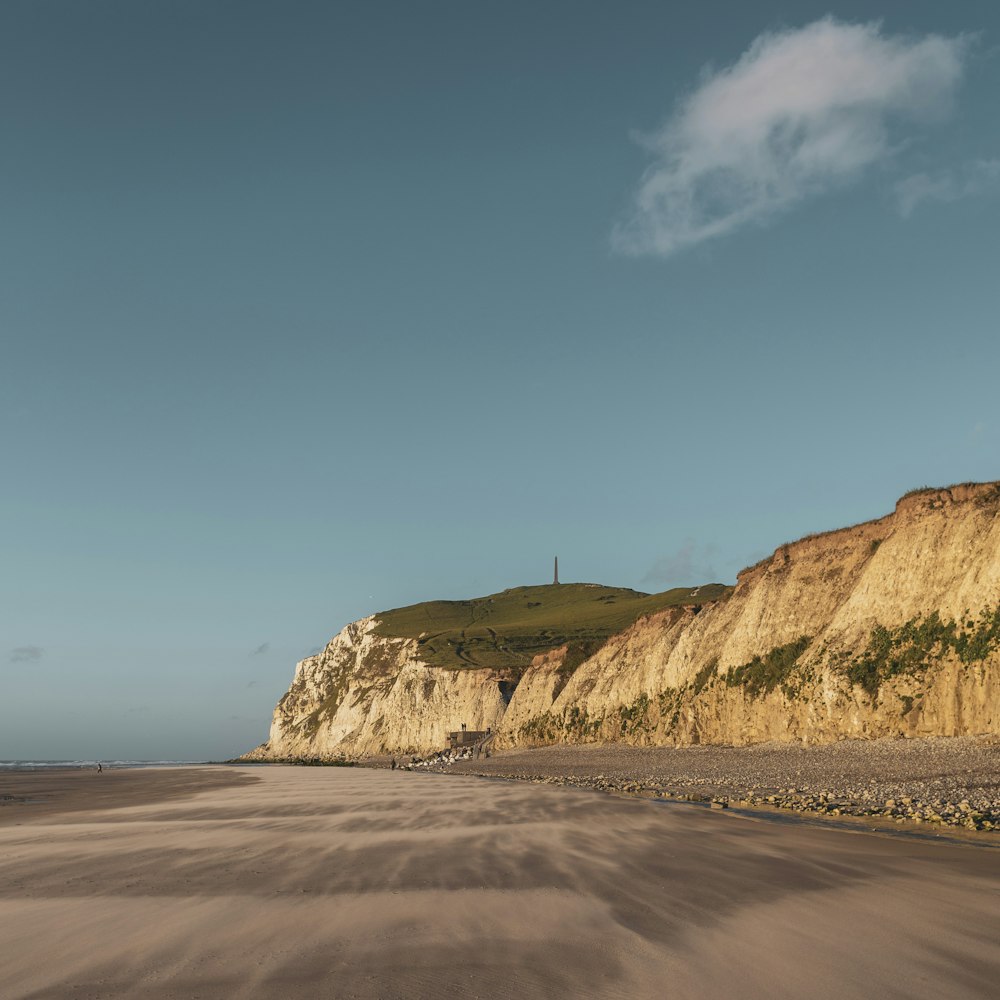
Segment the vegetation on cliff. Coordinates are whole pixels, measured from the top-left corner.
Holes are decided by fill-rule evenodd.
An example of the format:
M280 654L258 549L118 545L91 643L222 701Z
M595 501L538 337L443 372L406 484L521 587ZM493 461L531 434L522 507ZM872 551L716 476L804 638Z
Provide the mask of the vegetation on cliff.
M919 675L953 653L962 664L979 663L1000 646L1000 603L996 607L984 609L975 620L967 612L963 621L946 621L936 611L923 618L913 618L894 630L878 624L871 632L867 647L861 656L846 663L846 673L852 683L865 689L875 699L883 683L898 675Z
M384 637L402 637L418 639L420 660L433 666L458 667L522 668L529 664L533 656L565 644L589 656L611 636L622 631L644 616L672 607L710 603L728 597L732 588L717 583L694 588L679 588L652 595L622 588L573 583L515 588L481 598L462 601L431 601L379 614L375 633Z
M808 647L812 637L803 636L793 642L773 648L762 656L756 656L746 663L730 669L726 675L726 684L731 687L737 686L745 688L751 697L757 697L771 692L780 685L784 685L796 668L800 657Z

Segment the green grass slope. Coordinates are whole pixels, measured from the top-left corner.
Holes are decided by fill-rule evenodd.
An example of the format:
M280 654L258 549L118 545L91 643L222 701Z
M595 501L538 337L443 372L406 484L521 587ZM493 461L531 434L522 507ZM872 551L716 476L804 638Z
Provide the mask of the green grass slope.
M695 588L679 588L652 595L622 588L573 583L515 588L489 596L463 601L431 601L379 614L376 635L418 639L422 661L444 667L523 668L537 654L569 643L575 658L592 655L609 637L625 629L642 616L673 606L707 603L727 597L733 588L714 583Z

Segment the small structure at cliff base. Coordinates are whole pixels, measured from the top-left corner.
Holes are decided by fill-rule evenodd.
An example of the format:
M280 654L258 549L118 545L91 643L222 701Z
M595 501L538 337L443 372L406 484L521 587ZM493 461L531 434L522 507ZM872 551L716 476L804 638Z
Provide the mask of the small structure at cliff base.
M480 743L492 732L488 729L484 731L478 731L468 730L465 724L462 724L461 730L447 733L449 749L459 749L465 747L470 747Z

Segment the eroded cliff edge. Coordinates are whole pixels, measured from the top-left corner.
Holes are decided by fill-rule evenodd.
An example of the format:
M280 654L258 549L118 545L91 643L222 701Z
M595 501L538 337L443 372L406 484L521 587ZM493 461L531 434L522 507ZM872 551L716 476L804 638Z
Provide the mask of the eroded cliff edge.
M634 744L751 743L769 740L833 741L846 737L1000 734L1000 482L918 491L901 499L892 514L860 525L813 536L780 547L771 557L740 573L735 589L705 603L696 597L643 616L592 651L570 644L542 651L523 666L442 666L427 662L425 639L387 635L379 615L348 625L321 653L298 663L291 688L276 707L268 741L246 756L255 759L421 752L442 747L447 733L465 722L470 729L494 729L497 747L617 740Z

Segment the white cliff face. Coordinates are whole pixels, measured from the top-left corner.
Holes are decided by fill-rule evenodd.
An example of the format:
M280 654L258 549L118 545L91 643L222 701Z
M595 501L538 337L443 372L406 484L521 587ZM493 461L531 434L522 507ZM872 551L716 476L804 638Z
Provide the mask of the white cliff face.
M1000 633L979 632L983 656L928 640L921 656L906 661L903 625L930 621L930 640L952 621L960 631L1000 604L1000 483L920 493L901 500L894 513L878 520L781 546L771 558L742 573L731 598L700 608L672 608L640 620L574 669L568 669L564 647L537 657L524 672L507 708L494 670L450 670L419 663L415 641L374 636L375 617L349 625L320 655L300 662L291 689L276 709L269 742L253 754L266 758L438 748L463 721L472 729L495 728L498 746L606 740L645 744L713 742L739 744L775 739L825 742L850 737L1000 733ZM801 640L796 661L770 689L735 680L732 671ZM896 642L881 660L872 653L873 629ZM880 662L878 683L865 681L865 663Z
M446 741L446 733L459 729L463 722L472 730L495 728L506 708L496 676L490 670L451 670L427 666L416 658L417 642L407 639L386 639L373 633L378 619L373 616L350 624L333 638L321 654L299 661L290 689L275 709L268 742L247 756L251 759L311 758L384 753L415 753L441 747Z

